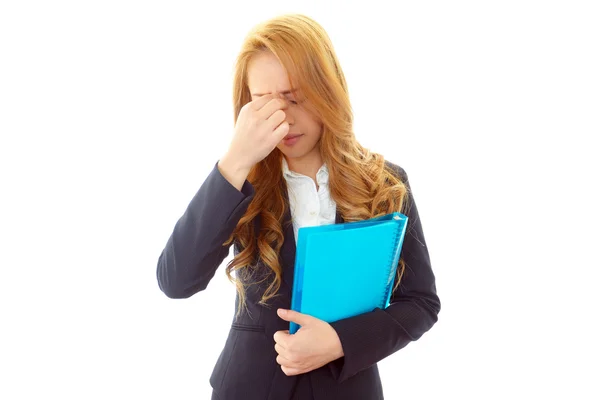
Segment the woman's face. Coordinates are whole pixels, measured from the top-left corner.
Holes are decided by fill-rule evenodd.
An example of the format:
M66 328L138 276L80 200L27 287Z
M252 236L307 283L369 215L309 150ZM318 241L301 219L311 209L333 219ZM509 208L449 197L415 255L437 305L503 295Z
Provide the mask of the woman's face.
M289 87L287 72L271 52L262 52L254 57L248 64L248 84L251 95L251 100L256 100L262 95L279 93L281 97L288 101L289 107L285 109L286 119L290 126L288 140L282 140L276 147L289 159L304 159L319 154L318 144L322 133L322 123L314 117L307 100L303 100L302 93Z

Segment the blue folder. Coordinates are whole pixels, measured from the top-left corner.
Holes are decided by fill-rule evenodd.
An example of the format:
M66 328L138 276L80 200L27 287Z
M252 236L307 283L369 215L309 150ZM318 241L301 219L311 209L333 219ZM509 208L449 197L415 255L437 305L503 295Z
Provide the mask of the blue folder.
M397 212L362 221L317 226L303 227L298 230L298 234L291 309L320 319L330 323L342 319L372 311L376 308L385 309L389 304L408 220L404 214ZM292 335L300 328L298 324L291 321L289 331Z

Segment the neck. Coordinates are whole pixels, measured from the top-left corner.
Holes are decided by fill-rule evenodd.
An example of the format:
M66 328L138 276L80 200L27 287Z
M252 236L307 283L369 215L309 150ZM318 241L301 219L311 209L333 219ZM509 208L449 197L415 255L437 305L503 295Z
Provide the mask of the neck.
M305 175L312 178L316 182L316 174L323 164L322 158L318 149L314 149L316 150L302 157L296 158L290 158L286 157L289 169L297 173Z

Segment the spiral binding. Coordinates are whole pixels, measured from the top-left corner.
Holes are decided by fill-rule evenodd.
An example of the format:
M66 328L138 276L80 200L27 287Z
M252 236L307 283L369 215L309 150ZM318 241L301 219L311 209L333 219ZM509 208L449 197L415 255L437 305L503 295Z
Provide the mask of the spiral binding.
M402 219L399 215L395 215L393 219L396 223L395 235L393 236L392 243L392 252L390 255L390 271L386 279L384 289L382 292L383 296L380 303L381 305L381 309L385 309L389 300L391 296L391 291L393 287L393 282L397 268L400 254L401 250L401 246L398 246L400 239L402 235L402 229L400 229L400 220Z

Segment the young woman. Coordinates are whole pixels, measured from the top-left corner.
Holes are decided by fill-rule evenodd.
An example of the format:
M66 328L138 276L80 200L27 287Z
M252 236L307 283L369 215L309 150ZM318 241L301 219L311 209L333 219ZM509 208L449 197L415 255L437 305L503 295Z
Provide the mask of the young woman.
M177 223L158 261L157 276L160 289L170 298L187 298L205 289L233 245L235 255L224 271L237 286L236 313L223 349L210 378L214 399L228 400L345 399L384 399L377 362L418 339L436 323L440 305L423 231L405 171L400 167L369 151L358 143L353 132L353 119L346 81L328 35L316 21L302 14L286 14L259 24L247 36L236 63L233 99L235 132L228 151L219 159ZM404 212L409 218L390 307L330 323L290 310L297 231L302 226L359 221L395 211ZM290 336L288 329L290 320L303 326L296 334Z

